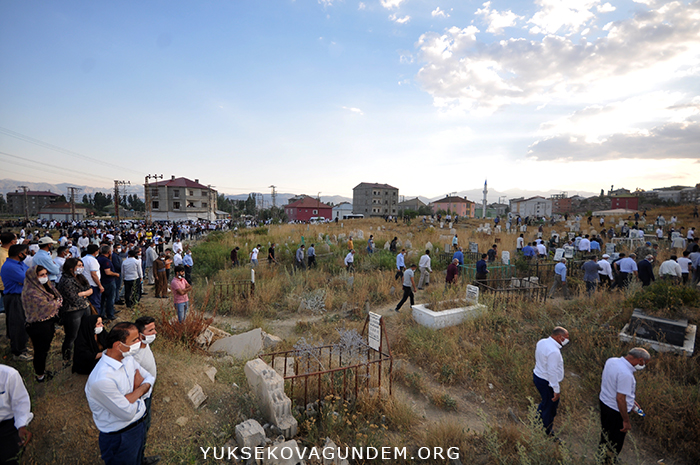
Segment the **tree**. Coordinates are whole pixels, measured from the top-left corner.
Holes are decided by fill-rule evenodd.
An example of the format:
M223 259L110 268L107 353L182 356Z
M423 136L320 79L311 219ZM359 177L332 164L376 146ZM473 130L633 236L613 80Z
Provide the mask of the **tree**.
M57 203L63 203L67 202L65 195L61 195L54 201Z
M3 194L1 192L0 195L0 212L5 212L7 207L7 204Z
M245 202L245 214L248 215L255 216L256 214L256 205L255 194L251 193Z

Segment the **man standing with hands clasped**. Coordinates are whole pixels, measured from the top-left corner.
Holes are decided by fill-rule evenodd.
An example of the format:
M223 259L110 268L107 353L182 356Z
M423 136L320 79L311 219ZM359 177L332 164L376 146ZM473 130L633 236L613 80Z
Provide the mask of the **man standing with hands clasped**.
M115 325L107 336L107 348L91 373L85 387L85 391L94 422L99 432L99 444L102 458L106 465L141 465L143 459L141 455L145 436L146 405L142 397L149 392L154 382L154 377L134 360L133 355L140 349L141 339L137 327L133 323L123 322Z
M602 427L600 445L606 449L608 462L613 462L622 450L626 434L631 428L629 413L634 408L640 408L635 399L636 382L634 373L643 369L650 359L650 355L644 348L632 348L625 357L611 358L607 360L602 374L601 389L599 397L601 422ZM613 459L608 455L613 452Z
M560 351L569 341L569 333L564 327L555 327L549 337L538 341L535 354L536 363L533 373L534 384L541 396L542 400L538 407L538 411L541 417L546 433L551 436L553 423L560 400L560 383L564 377L564 370L563 359Z

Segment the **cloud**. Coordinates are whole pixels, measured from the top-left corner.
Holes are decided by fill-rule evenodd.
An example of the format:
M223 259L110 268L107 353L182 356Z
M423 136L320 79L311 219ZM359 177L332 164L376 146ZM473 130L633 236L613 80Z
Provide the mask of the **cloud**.
M399 18L396 14L393 14L389 16L389 19L396 22L396 23L403 24L408 23L406 22L410 21L410 16L407 15L403 17Z
M616 134L600 142L590 142L571 136L562 135L535 142L529 148L528 155L540 161L545 160L584 160L597 161L625 158L630 159L697 159L700 142L700 122L671 122L650 129L626 134Z
M697 32L697 19L700 15L700 3L687 4L672 1L656 10L638 12L633 17L611 23L604 35L593 42L555 35L547 35L537 40L514 38L488 43L478 41L475 34L480 31L472 25L465 28L452 27L441 34L430 32L423 34L417 42L418 59L423 65L417 75L417 79L439 107L458 106L469 111L492 112L505 105L556 101L560 99L585 98L587 92L597 91L594 101L600 101L601 96L626 96L692 71L697 75L700 70L700 36Z
M327 6L332 6L333 0L318 0L318 3L324 6L324 8L329 7Z
M404 0L381 0L381 4L384 8L389 9L398 8L400 5Z
M598 5L596 8L598 12L602 13L606 13L611 12L616 10L616 7L612 6L610 3L606 3L602 5Z
M342 108L356 114L363 115L364 115L363 111L361 109L353 107L349 107L343 106Z
M365 10L366 8L366 4L362 2L360 2L358 6L358 10Z
M478 15L483 16L484 20L489 25L486 31L487 32L495 34L502 34L505 27L514 27L517 19L522 19L522 17L515 14L511 11L499 12L500 11L490 9L490 1L483 4L483 8L476 11L475 14Z
M445 12L446 11L440 9L440 7L438 7L430 13L434 17L438 17L447 18L451 16Z
M554 34L563 29L566 32L576 32L596 17L590 10L599 3L599 0L537 0L535 3L540 6L540 10L527 22L534 25L529 32L534 33Z

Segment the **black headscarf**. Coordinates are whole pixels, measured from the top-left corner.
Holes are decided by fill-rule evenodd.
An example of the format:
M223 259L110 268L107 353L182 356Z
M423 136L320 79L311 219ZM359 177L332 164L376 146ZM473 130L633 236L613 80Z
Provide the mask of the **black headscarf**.
M72 373L85 374L90 374L97 362L96 355L107 348L106 336L108 331L105 329L98 335L96 341L94 330L96 326L99 315L84 315L81 320L79 331L75 342L75 346L72 369Z

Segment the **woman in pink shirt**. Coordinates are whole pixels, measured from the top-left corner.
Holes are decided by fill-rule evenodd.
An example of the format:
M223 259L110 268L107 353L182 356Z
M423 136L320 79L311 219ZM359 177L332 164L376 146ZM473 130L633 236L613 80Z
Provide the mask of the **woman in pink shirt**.
M185 267L179 264L175 269L175 276L171 282L170 285L179 322L183 322L185 320L189 307L189 300L188 293L192 290L192 286L185 280Z

